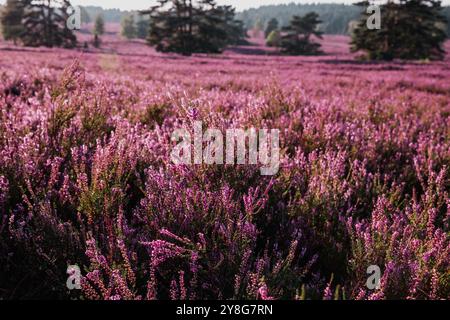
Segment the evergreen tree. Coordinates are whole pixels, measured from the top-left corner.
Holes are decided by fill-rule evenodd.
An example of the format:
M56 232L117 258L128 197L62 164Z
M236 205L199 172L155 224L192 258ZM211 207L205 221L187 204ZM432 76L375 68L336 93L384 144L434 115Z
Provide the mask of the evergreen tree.
M67 0L22 0L24 8L23 24L24 30L21 34L21 39L25 46L68 47L74 47L76 44L76 38L72 30L68 29L67 22L69 17L67 8L72 4Z
M285 33L282 37L281 42L281 48L283 53L295 55L316 55L321 53L320 48L320 44L311 41L311 36L315 36L322 39L322 32L318 31L318 26L321 22L315 12L311 12L302 17L297 16L293 16L289 26L285 27L281 30Z
M159 0L157 5L148 10L140 13L150 15L150 30L148 38L148 43L155 46L156 50L164 52L175 52L187 55L194 53L219 53L229 44L242 37L243 29L241 24L234 20L234 9L227 6L216 6L215 0Z
M292 1L285 1L287 4L271 5L266 5L245 10L237 14L237 18L243 21L246 28L253 29L258 20L266 25L272 18L276 18L279 23L279 28L288 25L293 15L302 16L310 12L316 12L322 21L320 28L325 34L346 34L348 23L352 20L360 19L360 9L356 6L344 4L332 3L313 3L316 1L298 1L295 3ZM308 3L298 3L300 2L310 2Z
M278 30L279 26L279 23L277 19L276 18L272 18L268 23L265 32L265 36L266 40L267 38L270 34L273 31Z
M403 59L442 59L445 53L443 48L443 44L446 38L445 28L446 20L441 14L441 2L434 0L400 0L395 2L390 1L380 6L381 12L381 29L370 30L367 25L370 14L366 13L366 8L371 4L367 1L358 3L364 10L360 21L353 35L352 46L352 51L356 52L360 50L366 51L369 59L384 60L391 60L396 58Z
M22 22L24 11L23 3L19 0L7 0L6 4L2 11L1 10L0 20L2 27L2 32L4 40L13 40L15 45L20 37L24 29L23 28Z
M149 20L141 17L140 16L136 24L136 34L137 38L142 39L146 39L148 36L150 24Z
M222 30L222 33L225 33L225 45L233 45L246 44L247 34L242 21L235 19L235 9L231 6L219 6L216 11L216 15L218 16L217 23L218 23L217 27Z
M125 16L124 16L121 22L121 35L127 39L132 39L136 37L136 32L137 34L134 17L133 15L127 15Z
M99 14L96 16L94 30L94 34L99 36L103 35L105 30L104 29L104 20L102 15L100 14Z

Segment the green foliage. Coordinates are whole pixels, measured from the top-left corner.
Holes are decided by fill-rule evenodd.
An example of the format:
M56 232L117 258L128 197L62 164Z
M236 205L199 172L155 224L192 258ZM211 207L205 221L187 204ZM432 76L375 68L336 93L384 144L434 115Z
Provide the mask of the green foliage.
M150 21L141 17L140 16L136 24L136 37L140 39L145 39L148 37L150 25Z
M174 52L189 55L193 53L220 53L227 45L237 43L243 39L245 35L242 24L234 19L235 13L233 8L229 6L216 6L215 0L188 1L174 0L168 1L160 1L159 5L152 8L153 9L141 13L150 15L150 31L147 39L149 44L155 46L157 51L166 52Z
M133 15L127 15L122 19L121 26L121 35L126 38L128 39L132 39L136 37L137 32Z
M282 52L287 54L296 55L316 55L321 53L320 48L320 44L311 41L311 36L322 37L322 33L318 30L318 26L321 22L318 17L318 13L312 12L302 17L296 16L293 17L289 26L283 28L283 32L287 33L282 36L281 43Z
M97 15L96 20L95 18L94 34L97 35L103 35L104 33L104 20L102 15Z
M397 2L389 2L381 6L381 30L369 30L367 26L367 21L371 15L366 13L366 9L371 3L367 1L357 4L364 9L360 21L353 35L352 48L354 52L361 50L367 52L368 59L377 60L408 59L443 59L445 52L443 48L443 43L446 38L445 27L447 22L445 18L441 13L441 2L434 0L401 0Z
M5 40L13 40L15 44L20 37L24 29L23 30L22 20L24 12L24 8L20 1L16 0L8 0L5 7L2 10L0 16L0 21L2 26L1 31Z
M76 45L76 37L72 30L68 29L66 24L68 17L67 9L71 6L70 1L66 0L43 0L37 1L25 0L21 2L24 9L24 13L22 23L24 30L20 33L20 38L25 46L30 46L35 47L39 46L54 47L64 47L71 48Z
M121 20L125 12L120 10L121 9L105 9L99 6L82 6L83 10L86 12L89 17L90 20L94 21L97 16L101 15L103 19L106 23L120 23ZM83 11L82 13L82 21L83 19Z
M266 40L266 45L270 47L279 47L281 43L281 36L280 31L277 30L273 30L268 36Z
M153 129L158 125L162 125L166 116L169 106L163 104L159 105L155 104L157 105L149 105L145 110L143 114L141 115L140 120L141 123Z
M226 40L226 44L230 45L247 44L246 38L248 37L242 21L234 19L236 15L234 7L228 6L221 6L217 8L217 14L221 20L219 24L221 28L225 31Z
M313 0L310 4L297 3L292 2L288 4L271 5L263 6L246 10L238 14L237 18L243 21L246 28L253 28L258 20L265 25L273 18L277 19L280 27L287 26L289 23L293 15L302 16L310 12L316 12L322 21L319 29L326 34L347 34L348 23L352 20L358 19L360 12L359 8L350 5L333 3L319 3L313 4Z
M442 15L446 18L447 22L450 21L450 6L446 6L442 8ZM450 37L450 23L448 23L444 25L447 37Z
M267 39L269 35L270 35L272 31L278 30L279 26L279 23L277 19L276 18L272 18L268 23L265 32L265 38Z

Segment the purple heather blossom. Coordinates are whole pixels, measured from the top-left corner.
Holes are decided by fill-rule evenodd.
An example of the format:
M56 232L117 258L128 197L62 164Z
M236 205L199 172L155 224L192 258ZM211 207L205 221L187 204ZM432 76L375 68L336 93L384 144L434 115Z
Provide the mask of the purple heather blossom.
M449 60L421 63L390 62L373 64L351 63L347 37L325 37L325 55L320 57L253 56L227 51L221 56L196 55L189 57L160 54L137 42L117 45L117 56L92 52L83 55L63 49L0 50L0 272L6 274L0 295L14 293L26 297L32 284L43 283L42 292L53 292L57 296L98 300L183 299L305 299L368 299L449 299L448 271L450 267L450 173L450 75ZM174 165L169 157L174 145L170 138L175 129L193 130L193 122L201 120L205 128L280 129L280 171L273 177L261 177L258 167L250 165ZM65 288L67 265L76 265L82 270L81 291L68 293ZM382 273L380 289L370 290L366 285L368 266L377 265ZM39 265L46 271L28 274ZM114 60L118 68L107 67L109 59Z

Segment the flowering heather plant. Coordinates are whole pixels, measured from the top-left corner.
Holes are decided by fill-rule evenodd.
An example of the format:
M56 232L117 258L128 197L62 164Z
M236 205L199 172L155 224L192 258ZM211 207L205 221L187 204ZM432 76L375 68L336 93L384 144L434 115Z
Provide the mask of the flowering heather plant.
M367 64L352 61L342 48L346 48L345 37L326 38L324 48L328 56L310 57L247 56L230 51L221 56L184 57L158 54L139 44L116 45L116 55L58 50L0 51L0 298L61 298L121 300L172 299L450 299L449 247L450 187L450 60L424 64L399 62ZM169 158L175 144L170 138L175 129L192 130L195 121L201 121L205 128L280 129L280 170L275 176L261 176L258 165L176 165ZM68 265L81 268L81 290L69 290L66 286ZM382 273L378 290L366 287L368 266L379 266Z

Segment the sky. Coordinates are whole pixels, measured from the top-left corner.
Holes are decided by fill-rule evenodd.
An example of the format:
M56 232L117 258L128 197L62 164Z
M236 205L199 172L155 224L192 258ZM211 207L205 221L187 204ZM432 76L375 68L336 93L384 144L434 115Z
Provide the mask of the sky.
M233 5L239 11L254 7L258 7L263 5L278 4L288 3L292 2L299 3L345 3L350 4L359 1L357 0L216 0L220 4ZM118 8L124 10L140 10L149 8L152 5L156 3L156 0L130 0L126 1L120 0L71 0L71 3L75 5L91 5L100 6L104 8ZM442 4L450 5L450 0L444 0ZM7 1L5 0L0 0L0 5Z

